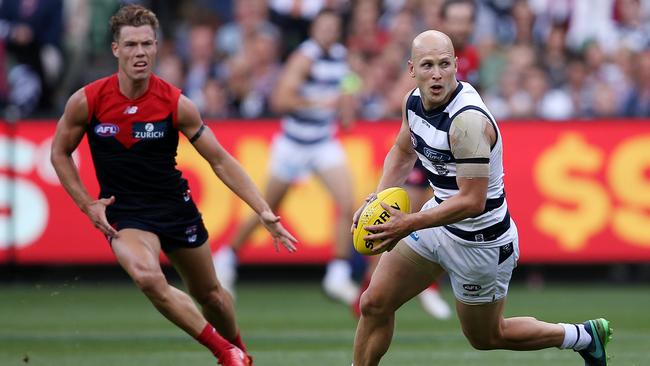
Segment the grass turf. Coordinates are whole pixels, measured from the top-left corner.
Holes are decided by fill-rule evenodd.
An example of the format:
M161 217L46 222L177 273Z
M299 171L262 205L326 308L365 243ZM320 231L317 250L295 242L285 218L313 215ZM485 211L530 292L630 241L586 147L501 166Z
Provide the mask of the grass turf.
M0 285L0 365L112 366L117 365L214 365L215 361L207 351L165 320L131 284L43 284ZM349 365L356 322L346 307L325 299L316 283L276 283L260 284L244 283L238 288L237 313L243 336L258 366L325 365ZM512 286L505 316L533 315L540 319L552 322L581 322L587 318L605 317L610 320L614 329L614 340L608 348L612 365L631 366L650 365L648 349L650 342L650 288L646 286L559 286L552 284L541 290L532 290L519 286ZM437 321L427 317L415 299L398 311L396 330L391 348L381 365L500 365L583 365L582 361L575 352L552 349L532 352L474 351L463 337L457 320ZM450 288L444 288L445 298L450 299Z

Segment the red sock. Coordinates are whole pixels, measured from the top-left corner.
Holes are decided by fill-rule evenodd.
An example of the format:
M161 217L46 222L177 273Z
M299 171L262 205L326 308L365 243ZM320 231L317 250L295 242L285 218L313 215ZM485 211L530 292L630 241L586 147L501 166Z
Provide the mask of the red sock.
M232 344L225 339L217 333L215 329L208 323L196 339L203 345L209 349L218 359L222 352L232 347Z
M437 281L432 282L429 286L428 289L435 291L439 291L439 285Z
M240 349L246 353L246 347L242 340L239 332L238 332L235 339L232 342L232 344L236 346Z

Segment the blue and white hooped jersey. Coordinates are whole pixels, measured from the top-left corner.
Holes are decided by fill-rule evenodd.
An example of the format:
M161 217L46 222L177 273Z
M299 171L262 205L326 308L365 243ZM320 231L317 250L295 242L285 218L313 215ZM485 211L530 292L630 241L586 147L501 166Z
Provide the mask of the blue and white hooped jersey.
M299 94L307 100L330 99L341 95L341 83L344 77L350 72L347 62L347 50L343 45L336 43L327 50L323 50L314 40L308 39L299 46L298 51L313 61L308 76L299 89ZM335 134L337 127L336 121L337 115L337 108L304 108L284 117L282 121L283 132L290 139L302 143L314 143L330 138Z
M510 230L511 224L505 194L503 179L502 145L501 136L495 120L488 110L476 90L468 83L460 82L447 103L430 111L425 111L421 99L419 89L415 89L407 99L406 112L411 134L411 142L420 160L427 171L428 178L434 190L435 200L438 204L458 193L459 189L456 180L456 162L449 145L449 131L453 119L462 112L471 113L481 113L490 120L496 131L497 139L490 152L490 170L485 211L478 216L467 218L456 223L444 226L447 232L469 245L496 246L512 240L514 233Z

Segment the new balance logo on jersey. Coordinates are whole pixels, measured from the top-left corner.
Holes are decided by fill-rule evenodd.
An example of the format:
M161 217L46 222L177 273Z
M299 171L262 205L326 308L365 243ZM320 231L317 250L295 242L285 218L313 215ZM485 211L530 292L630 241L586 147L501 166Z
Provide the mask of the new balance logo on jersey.
M94 130L95 134L102 137L110 137L115 135L119 132L119 128L117 125L110 123L101 123L96 126Z
M135 114L137 112L138 108L137 106L130 106L125 109L124 114Z
M166 122L144 122L140 123L133 123L133 137L137 139L159 139L165 137L166 126Z

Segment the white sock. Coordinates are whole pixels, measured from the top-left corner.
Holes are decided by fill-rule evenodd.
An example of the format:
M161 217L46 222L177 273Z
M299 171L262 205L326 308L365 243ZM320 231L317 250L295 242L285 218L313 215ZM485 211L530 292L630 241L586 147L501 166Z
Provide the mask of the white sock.
M326 277L333 278L337 280L341 280L350 279L352 271L350 263L346 260L342 259L334 259L328 263L326 273Z
M572 324L558 323L563 327L565 331L564 339L562 345L558 348L565 349L571 348L577 351L585 349L591 342L591 337L586 331L583 324Z

